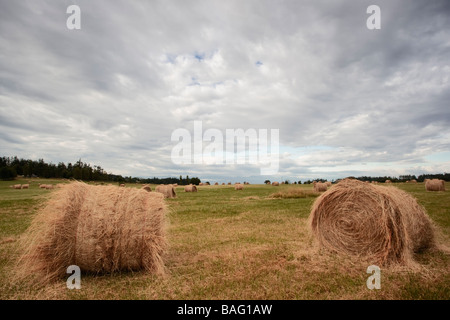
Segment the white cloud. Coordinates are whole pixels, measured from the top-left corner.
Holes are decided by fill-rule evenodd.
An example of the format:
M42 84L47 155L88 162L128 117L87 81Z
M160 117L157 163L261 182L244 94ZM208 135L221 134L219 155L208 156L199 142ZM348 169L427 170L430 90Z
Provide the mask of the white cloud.
M373 175L418 170L437 171L446 170L449 158L431 162L426 155L449 150L450 144L450 95L449 36L448 3L440 0L425 6L425 0L413 3L381 1L382 29L370 32L366 27L368 1L344 1L339 3L291 1L276 3L269 1L159 1L132 3L121 1L78 1L82 14L82 30L70 31L66 28L66 4L39 0L28 2L3 2L0 14L0 133L2 155L43 158L52 162L84 160L121 174L142 176L195 175L226 180L230 177L258 176L258 166L204 166L178 167L170 161L172 131L181 127L191 130L194 120L202 120L206 129L280 129L280 148L287 150L280 158L280 177L357 175L369 172Z

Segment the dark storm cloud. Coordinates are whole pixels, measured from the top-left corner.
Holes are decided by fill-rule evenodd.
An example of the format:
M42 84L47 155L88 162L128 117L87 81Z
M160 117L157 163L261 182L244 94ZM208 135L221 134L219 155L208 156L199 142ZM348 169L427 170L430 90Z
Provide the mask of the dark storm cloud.
M450 5L448 1L280 1L153 1L149 2L101 1L0 1L0 129L4 132L2 152L8 155L49 157L48 161L73 161L82 156L113 171L129 175L160 175L184 173L220 178L214 168L194 165L188 168L177 167L171 161L171 133L179 127L192 130L193 120L203 121L205 128L216 128L224 132L228 128L279 128L281 145L295 151L281 155L280 175L287 176L328 174L334 176L353 172L383 172L374 163L389 163L386 169L396 173L412 168L416 170L440 170L450 163L427 164L424 158L428 153L448 150L450 138L450 81ZM375 3L381 7L381 30L366 29L367 7ZM222 166L223 176L256 176L260 169L253 166ZM66 8L73 3L81 7L81 30L68 30ZM307 151L308 146L327 146L327 150Z

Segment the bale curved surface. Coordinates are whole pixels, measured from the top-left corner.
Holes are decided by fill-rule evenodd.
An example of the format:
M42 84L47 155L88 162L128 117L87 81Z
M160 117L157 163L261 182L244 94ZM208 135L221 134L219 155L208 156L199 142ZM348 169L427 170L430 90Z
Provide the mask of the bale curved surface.
M327 191L327 187L328 188L326 183L325 183L318 182L313 184L313 188L315 192L322 192Z
M142 270L158 274L164 273L164 266L162 255L166 246L165 234L166 210L164 199L161 194L133 188L122 188L114 186L93 186L78 182L67 185L54 192L44 208L36 216L21 241L20 247L23 251L16 268L16 274L20 280L34 275L41 282L48 282L66 276L66 268L71 265L78 265L82 271L98 273L111 273L123 270Z
M371 185L355 180L344 180L317 198L312 208L309 219L311 229L321 246L337 252L355 256L365 256L381 264L398 263L407 264L413 260L413 253L434 246L434 232L432 223L422 206L409 194L395 187L384 187Z
M445 183L443 180L437 179L430 179L432 180L427 180L425 183L425 187L427 191L445 191Z
M163 194L165 198L174 198L176 197L176 193L175 188L171 185L158 185L155 189L155 191Z
M185 186L185 192L197 192L197 189L195 185L189 185Z

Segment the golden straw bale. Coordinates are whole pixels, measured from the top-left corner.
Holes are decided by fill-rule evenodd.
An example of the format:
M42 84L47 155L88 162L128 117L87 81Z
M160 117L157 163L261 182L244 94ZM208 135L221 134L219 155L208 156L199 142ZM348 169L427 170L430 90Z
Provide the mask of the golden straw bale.
M365 256L377 263L384 264L396 263L407 264L413 261L413 253L429 248L434 247L434 228L424 208L417 203L416 199L407 193L395 187L385 187L366 184L356 180L345 179L316 199L309 217L311 229L316 238L321 246L337 252L355 256Z
M155 189L155 191L163 194L165 198L176 198L176 193L175 188L171 185L158 185Z
M445 191L445 184L444 180L436 179L432 179L427 181L426 180L425 187L427 191Z
M188 185L186 186L185 187L185 192L196 192L198 191L196 186L194 185Z
M163 195L134 188L120 188L116 186L94 186L79 182L73 182L52 193L46 205L36 216L20 241L21 254L15 269L15 280L22 280L32 278L33 282L44 283L63 277L67 277L66 270L69 265L78 265L82 271L95 273L111 273L119 271L140 270L158 274L165 272L162 256L166 246L165 229L166 210Z
M243 190L244 189L244 185L242 184L236 184L235 186L235 190Z

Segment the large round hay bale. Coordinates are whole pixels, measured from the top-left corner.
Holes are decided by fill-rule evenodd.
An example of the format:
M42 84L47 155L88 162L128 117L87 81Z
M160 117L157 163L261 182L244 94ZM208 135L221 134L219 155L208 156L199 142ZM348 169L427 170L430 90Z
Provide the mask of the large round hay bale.
M327 187L328 188L326 183L318 182L317 182L313 184L313 188L315 192L322 192L327 191Z
M445 191L445 184L444 180L436 179L430 179L432 180L427 180L425 183L425 187L427 191Z
M23 251L16 268L16 274L20 279L31 277L39 282L47 282L67 275L66 270L71 265L78 265L82 271L97 273L111 273L124 270L142 270L159 274L164 272L164 265L162 257L166 244L165 235L165 221L166 209L163 196L158 193L151 193L135 188L120 188L116 186L94 186L78 182L66 185L54 192L44 208L37 214L21 240L21 247Z
M175 188L171 185L158 185L155 189L155 191L163 194L165 198L176 198L176 193Z
M325 183L327 187L331 187L332 186L332 182L328 181L325 182Z
M397 263L408 264L412 259L413 253L434 246L434 233L432 223L422 206L417 203L416 199L398 188L377 186L368 184L355 180L346 180L342 181L316 199L310 214L310 225L313 233L321 246L337 252L351 255L368 257L375 262L382 264Z
M243 190L244 189L244 185L242 184L236 184L235 186L235 190Z
M279 186L279 182L272 182L272 186Z
M186 186L185 187L185 192L196 192L198 191L196 186L194 185L188 185Z

